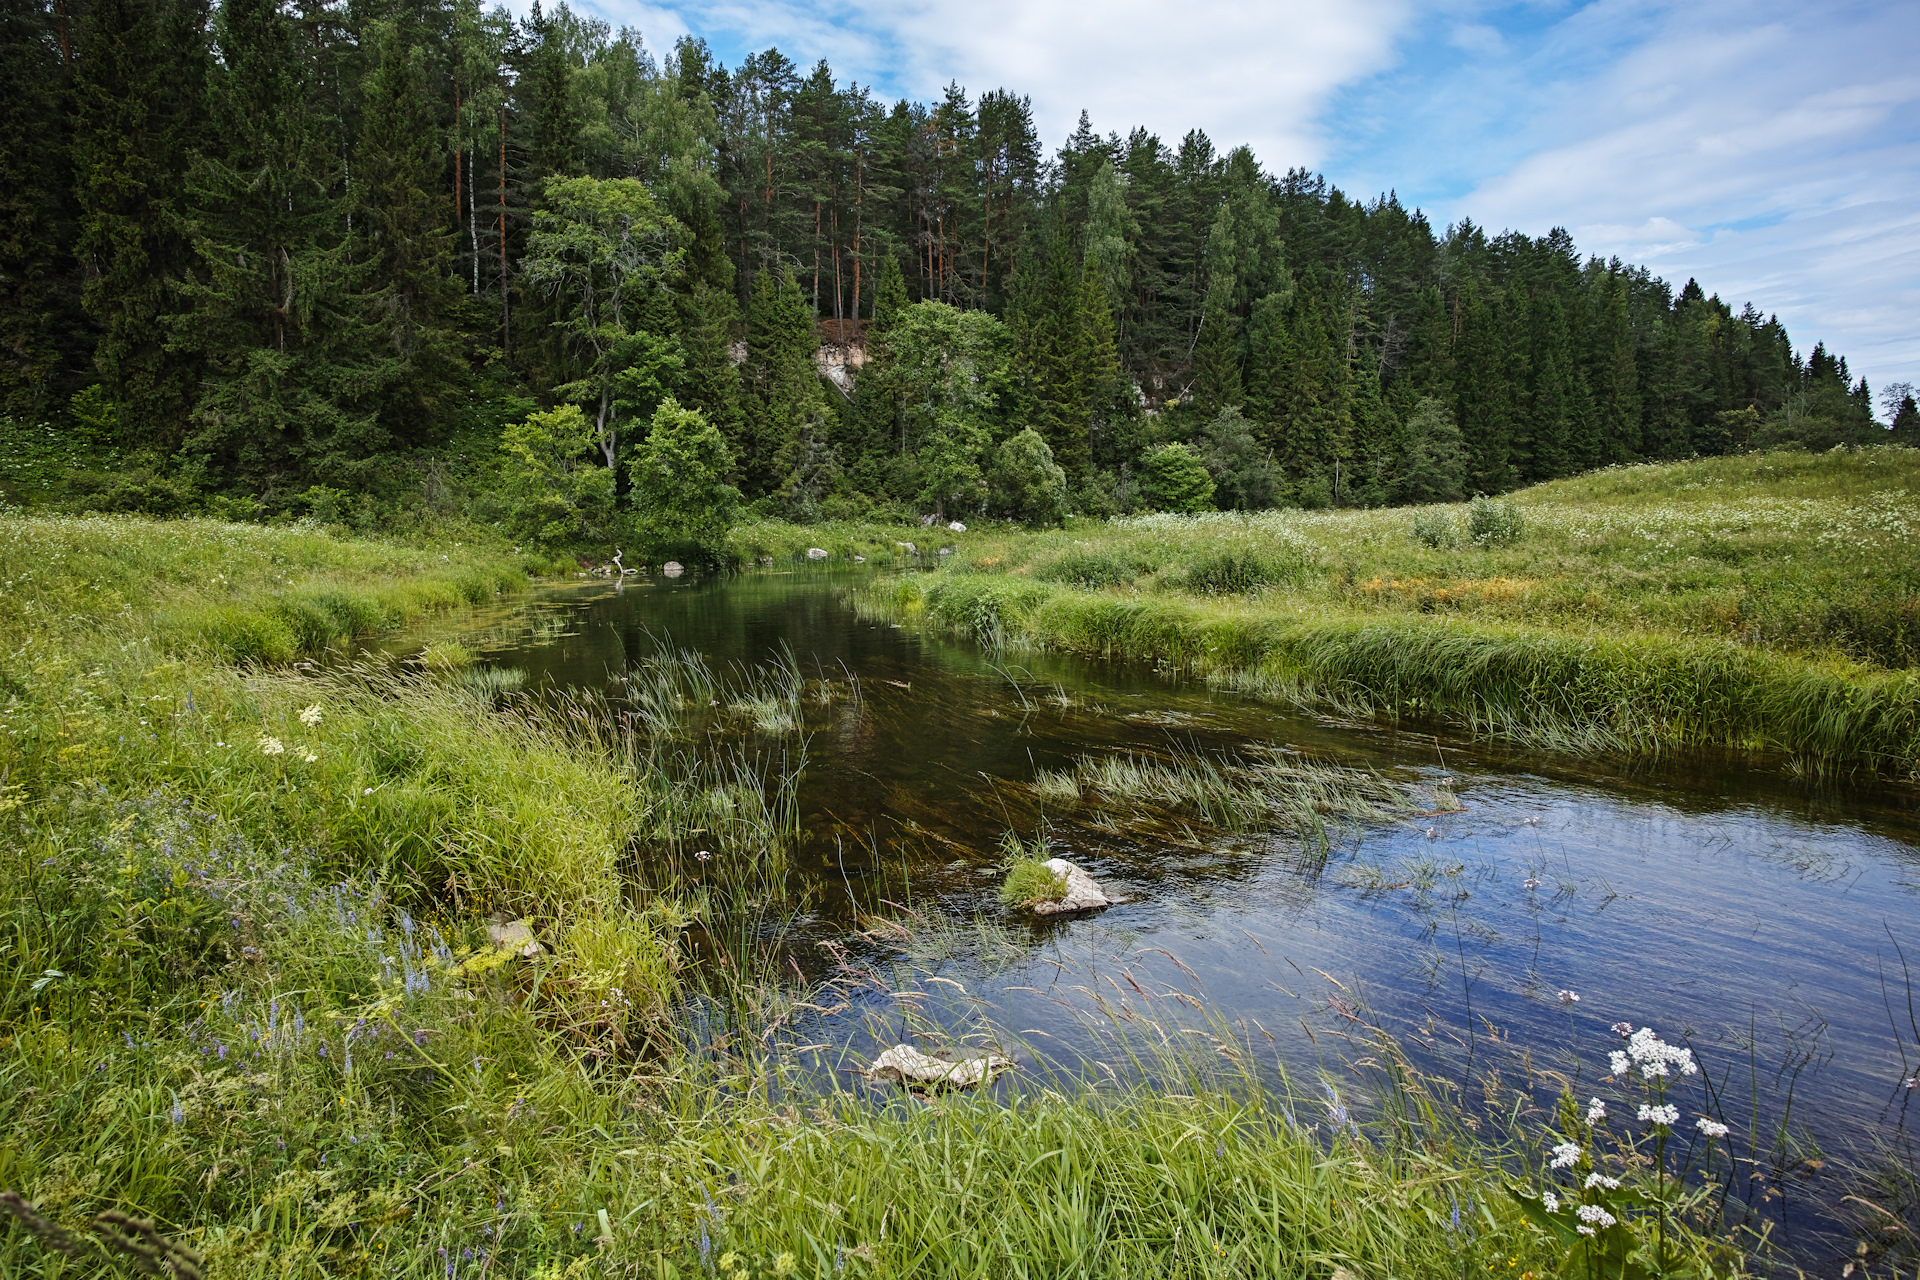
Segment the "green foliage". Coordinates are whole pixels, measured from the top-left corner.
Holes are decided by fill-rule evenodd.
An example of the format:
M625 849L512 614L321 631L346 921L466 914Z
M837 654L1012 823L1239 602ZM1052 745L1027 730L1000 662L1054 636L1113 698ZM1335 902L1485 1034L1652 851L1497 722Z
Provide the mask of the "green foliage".
M1502 546L1517 543L1525 534L1525 521L1517 505L1512 500L1497 500L1477 495L1469 506L1466 521L1467 540L1477 546Z
M1214 481L1203 461L1190 446L1175 442L1161 445L1148 451L1142 461L1139 480L1140 497L1145 504L1157 510L1178 513L1192 513L1211 509L1215 490Z
M1066 499L1065 472L1055 464L1047 444L1030 426L1003 441L995 454L989 489L991 507L1010 518L1036 525L1058 525L1063 518Z
M734 470L734 459L718 429L696 411L682 408L670 397L655 411L646 441L629 459L633 503L641 532L658 545L688 544L710 554L722 547L737 512L741 494L728 480Z
M567 404L552 410L530 414L523 422L509 425L502 434L500 449L503 455L502 494L508 529L514 536L551 549L581 541L604 545L612 540L615 515L615 473L603 465L601 434L577 405Z
M1236 595L1253 593L1267 587L1300 581L1313 565L1311 559L1295 548L1287 548L1284 544L1270 549L1256 546L1226 547L1204 552L1189 561L1175 579L1182 589L1198 595Z
M1022 842L1015 832L1008 831L1003 838L1001 868L1005 874L998 891L999 899L1005 906L1028 909L1041 904L1060 901L1067 893L1066 877L1045 865L1051 857L1044 834L1037 835L1030 845Z
M1450 411L1438 399L1422 397L1402 427L1401 468L1394 487L1399 502L1410 504L1457 502L1464 496L1465 460L1461 435Z
M1414 513L1411 528L1411 535L1416 542L1430 549L1449 550L1457 548L1460 544L1459 530L1451 512L1443 510L1421 510Z
M1222 410L1207 427L1201 442L1206 468L1214 483L1213 502L1222 509L1256 510L1268 506L1275 492L1277 479L1271 462L1271 454L1255 437L1253 424L1242 416L1238 408L1231 406Z
M537 213L523 268L525 279L558 313L552 325L561 338L560 375L554 396L584 404L592 415L593 441L610 473L620 466L622 417L649 417L686 366L679 338L648 327L648 310L669 311L667 288L676 283L684 261L683 228L659 212L645 186L636 179L599 180L581 177L555 180L546 186L546 207Z
M1152 569L1152 562L1127 551L1104 549L1085 549L1070 551L1036 563L1033 569L1033 577L1041 581L1054 582L1086 589L1131 586L1139 575Z

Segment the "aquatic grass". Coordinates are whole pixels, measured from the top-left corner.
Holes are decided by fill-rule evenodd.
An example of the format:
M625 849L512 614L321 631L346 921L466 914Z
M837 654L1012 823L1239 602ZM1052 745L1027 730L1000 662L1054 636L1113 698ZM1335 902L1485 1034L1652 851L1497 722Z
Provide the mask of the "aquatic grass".
M1187 811L1207 825L1226 832L1261 830L1285 831L1325 847L1328 819L1352 823L1385 821L1420 809L1409 791L1370 772L1308 760L1283 757L1261 760L1218 758L1182 751L1165 760L1128 752L1079 757L1069 775L1076 800L1096 796L1108 814L1118 804ZM1036 793L1064 796L1069 788L1057 775L1035 784Z
M1022 842L1016 833L1009 831L1003 835L1000 868L1005 873L998 892L1000 902L1010 907L1029 908L1045 903L1058 902L1067 895L1066 877L1045 865L1053 858L1043 829L1029 842Z

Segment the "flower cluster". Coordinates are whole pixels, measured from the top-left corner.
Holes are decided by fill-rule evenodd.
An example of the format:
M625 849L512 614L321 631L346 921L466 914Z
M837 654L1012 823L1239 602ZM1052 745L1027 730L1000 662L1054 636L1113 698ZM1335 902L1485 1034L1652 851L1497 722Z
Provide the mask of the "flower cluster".
M1724 1124L1702 1116L1696 1122L1696 1129L1710 1139L1725 1138L1729 1132L1728 1126Z
M1568 1142L1554 1146L1551 1168L1557 1169L1570 1168L1578 1162L1583 1153L1582 1148L1576 1143Z
M1638 1110L1638 1120L1659 1125L1671 1126L1677 1122L1679 1117L1678 1107L1671 1105L1650 1105L1642 1104Z
M1622 1077L1636 1067L1644 1079L1651 1080L1670 1076L1676 1068L1681 1076L1690 1076L1698 1072L1691 1049L1667 1044L1650 1028L1643 1027L1636 1031L1626 1032L1627 1045L1625 1051L1614 1051L1609 1054L1611 1072ZM1616 1031L1627 1024L1615 1024Z

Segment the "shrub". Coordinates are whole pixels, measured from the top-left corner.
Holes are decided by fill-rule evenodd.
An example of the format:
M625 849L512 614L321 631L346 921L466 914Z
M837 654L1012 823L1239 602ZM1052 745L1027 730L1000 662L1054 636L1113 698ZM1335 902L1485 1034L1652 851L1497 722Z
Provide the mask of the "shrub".
M1054 460L1051 449L1042 437L1029 426L1001 444L995 455L990 481L990 498L995 508L1012 518L1031 524L1058 525L1065 514L1066 480L1064 471Z
M1424 546L1435 549L1455 549L1459 544L1459 535L1454 521L1448 512L1442 510L1418 511L1414 516L1411 530L1413 538Z
M658 544L691 544L706 552L721 547L738 511L741 494L728 480L734 469L734 459L721 433L698 411L681 408L671 396L656 409L646 441L629 461L633 500L644 532Z
M1149 505L1161 511L1188 513L1210 510L1215 487L1214 481L1200 457L1186 444L1172 443L1159 446L1149 451L1142 460L1139 488L1142 499Z
M1524 521L1516 504L1510 500L1495 500L1477 495L1469 507L1467 522L1468 539L1476 546L1505 545L1517 543L1524 534Z
M579 541L605 542L610 539L615 497L614 472L600 463L595 428L578 406L568 404L549 411L532 413L522 422L506 426L499 449L506 455L502 491L510 531L517 537L549 547Z

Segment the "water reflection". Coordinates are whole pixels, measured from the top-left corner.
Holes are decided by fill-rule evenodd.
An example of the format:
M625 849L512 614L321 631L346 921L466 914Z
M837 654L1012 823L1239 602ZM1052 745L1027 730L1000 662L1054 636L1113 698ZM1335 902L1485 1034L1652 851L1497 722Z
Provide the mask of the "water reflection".
M856 616L843 599L846 578L821 571L715 580L645 580L552 593L496 629L487 659L527 671L529 685L607 689L667 637L719 667L765 662L789 647L804 677L858 686L859 696L807 703L808 762L799 790L804 838L793 859L806 893L786 951L812 978L870 972L874 980L842 983L843 1006L799 1017L794 1041L870 1051L924 1018L960 1034L989 1022L1093 1059L1106 1049L1081 1013L1093 1007L1164 1009L1209 1035L1223 1027L1294 1073L1332 1065L1352 1046L1325 1034L1370 1019L1402 1036L1431 1069L1465 1082L1473 1066L1518 1057L1594 1088L1619 1020L1693 1042L1726 1114L1748 1128L1741 1149L1764 1155L1786 1120L1790 1227L1825 1222L1818 1157L1903 1129L1920 1052L1903 961L1920 963L1914 896L1920 887L1920 835L1909 791L1819 792L1728 761L1586 761L1536 755L1426 733L1306 716L1120 666L1035 654L992 655ZM1422 785L1452 778L1466 809L1345 830L1322 859L1291 835L1228 837L1094 805L1048 806L1027 785L1038 772L1104 753L1242 753L1292 751ZM1008 828L1029 836L1045 823L1057 850L1133 899L1096 917L1040 926L1008 918L995 899L999 839ZM856 932L872 912L926 922L911 942Z

